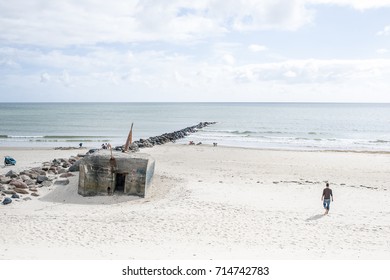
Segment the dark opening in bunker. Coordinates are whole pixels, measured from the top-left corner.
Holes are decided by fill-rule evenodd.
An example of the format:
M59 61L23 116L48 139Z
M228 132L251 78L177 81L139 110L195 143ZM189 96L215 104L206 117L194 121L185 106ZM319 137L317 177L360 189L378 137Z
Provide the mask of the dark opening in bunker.
M121 173L116 173L115 187L114 192L124 192L125 182L126 175Z

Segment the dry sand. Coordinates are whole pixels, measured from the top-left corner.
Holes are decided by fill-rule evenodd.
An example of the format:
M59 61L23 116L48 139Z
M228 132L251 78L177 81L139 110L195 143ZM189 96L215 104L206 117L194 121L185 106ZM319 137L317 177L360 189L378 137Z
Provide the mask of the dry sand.
M120 197L82 197L77 194L77 176L72 178L70 184L40 191L41 197L0 206L1 227L0 242L0 259L337 259L390 259L390 154L337 152L275 151L235 148L170 144L145 150L156 159L156 169L153 183L146 198ZM1 149L0 155L10 154L18 160L17 170L37 166L43 161L74 155L79 151ZM335 197L328 216L323 215L321 197L324 181L329 181ZM12 167L0 168L0 174L6 173Z

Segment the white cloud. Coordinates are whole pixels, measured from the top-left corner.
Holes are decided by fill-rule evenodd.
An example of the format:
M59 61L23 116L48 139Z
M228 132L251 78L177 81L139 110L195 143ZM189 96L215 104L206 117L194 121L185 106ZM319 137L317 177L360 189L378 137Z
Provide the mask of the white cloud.
M297 73L293 72L295 71L288 70L290 71L285 72L283 75L288 78L293 78L297 77Z
M224 54L223 57L222 56L224 62L230 65L236 64L235 63L235 59L233 55L229 54Z
M71 86L71 79L69 73L65 70L64 69L62 73L58 78L58 79L63 85L67 87Z
M384 7L390 7L390 1L388 0L306 0L307 3L318 4L327 4L341 6L349 6L355 8L353 9L361 10L372 9Z
M0 76L0 87L15 88L26 87L26 91L48 91L44 101L53 101L52 93L55 92L69 102L75 98L66 88L71 87L74 92L85 92L87 96L79 97L81 101L87 97L91 100L99 100L100 96L106 96L101 101L107 100L107 92L110 92L108 100L139 101L189 101L193 100L204 101L344 101L390 101L389 90L390 60L383 59L371 60L320 60L316 59L286 60L270 63L261 63L243 64L221 46L208 60L200 60L196 57L152 51L132 51L129 59L129 51L93 48L84 56L65 54L60 51L47 53L37 50L9 50L22 66L27 63L37 72L31 73L7 74ZM45 87L39 86L38 75L46 83ZM366 92L375 92L374 97L367 97ZM86 93L96 92L96 98ZM73 63L77 67L70 67Z
M309 99L315 96L322 98L317 92L333 92L328 97L343 98L355 101L353 92L358 92L364 100L363 91L372 92L374 86L380 100L390 101L388 94L390 70L389 60L328 60L312 59L290 60L286 56L305 57L306 44L298 51L290 50L288 46L272 47L272 54L266 46L276 46L274 37L283 36L288 32L250 32L265 30L296 30L313 21L316 4L347 6L361 10L378 7L386 7L390 1L308 0L210 0L187 1L118 0L113 4L103 0L55 1L29 0L0 1L0 79L0 86L3 90L25 87L26 91L37 89L55 92L68 91L64 98L70 97L68 88L83 93L95 92L107 97L107 92L118 100L134 101L134 98L157 101L189 101L194 95L196 100L215 101L251 101L282 100L287 95L297 100ZM377 33L382 36L390 35L390 25ZM377 54L386 54L388 49L378 49ZM302 38L300 32L298 40L307 40L312 38ZM307 55L316 57L314 51ZM316 93L311 96L314 87ZM334 54L326 53L324 57ZM264 51L263 55L255 54Z
M268 48L266 46L254 44L250 44L252 45L249 45L248 49L253 52L260 52L268 50Z
M382 49L378 49L376 52L379 54L385 54L390 52L390 50L389 49L381 48Z
M136 1L118 0L113 3L103 0L96 1L80 0L54 2L33 0L27 2L23 0L0 1L0 42L7 44L20 44L61 47L76 45L93 45L97 43L121 43L153 41L179 42L219 36L235 30L249 30L272 29L295 30L312 20L312 12L305 7L303 0L266 0L262 1L248 0L182 1L178 0L166 1L157 1L143 0Z
M311 60L287 60L282 62L246 65L237 68L238 72L238 76L242 77L244 74L251 77L248 81L254 82L253 76L259 81L276 81L289 84L289 82L307 84L316 83L325 84L330 83L337 84L342 83L355 82L362 78L371 79L376 79L385 81L386 77L385 73L390 73L390 60ZM288 78L296 78L293 80Z
M90 46L99 43L125 43L150 41L179 42L197 41L206 38L212 38L236 31L275 29L280 30L296 30L313 21L315 7L308 4L329 4L343 6L347 5L360 10L382 7L390 7L390 1L384 0L245 0L183 1L179 0L163 1L141 0L117 0L113 3L105 0L92 1L88 0L52 1L32 0L28 1L20 0L0 1L0 43L5 44L22 44L40 46L62 47L86 45Z
M377 35L380 36L389 36L390 34L390 24L389 26L385 26L383 30L377 32Z
M50 76L47 72L43 72L45 73L42 73L40 77L40 81L41 83L45 83L49 82L51 77Z

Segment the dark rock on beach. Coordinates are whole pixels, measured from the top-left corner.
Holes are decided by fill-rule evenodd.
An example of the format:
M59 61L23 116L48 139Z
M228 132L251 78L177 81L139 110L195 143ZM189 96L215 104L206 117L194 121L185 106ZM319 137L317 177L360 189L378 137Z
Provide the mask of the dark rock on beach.
M19 199L21 197L19 195L15 193L16 194L12 194L11 198L15 199Z
M2 200L2 204L6 205L12 203L12 199L8 197L5 197L3 201Z
M77 161L73 163L73 165L69 167L68 171L71 172L77 172L79 171L79 167L81 162L81 160L77 160Z
M41 183L45 181L48 181L49 179L47 176L43 175L38 175L37 178L37 183Z
M12 170L8 171L5 175L6 177L15 178L19 175L18 174Z

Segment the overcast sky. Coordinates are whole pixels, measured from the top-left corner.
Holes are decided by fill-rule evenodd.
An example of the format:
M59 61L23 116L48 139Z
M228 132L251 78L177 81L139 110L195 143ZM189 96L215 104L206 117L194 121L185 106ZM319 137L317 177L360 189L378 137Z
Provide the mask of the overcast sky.
M390 102L390 0L199 0L193 1L159 0L83 0L61 1L29 0L0 0L0 102L85 101L221 101L344 102Z

